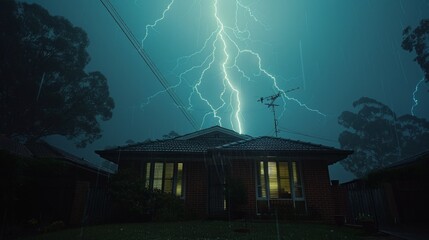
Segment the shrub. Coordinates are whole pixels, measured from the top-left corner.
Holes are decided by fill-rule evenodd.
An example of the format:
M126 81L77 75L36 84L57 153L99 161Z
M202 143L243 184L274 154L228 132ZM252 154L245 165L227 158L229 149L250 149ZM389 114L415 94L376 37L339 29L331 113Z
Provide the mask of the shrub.
M147 220L166 221L172 221L179 220L184 218L184 210L183 201L179 198L169 193L164 193L159 190L155 190L151 191L144 186L144 179L137 177L137 174L131 170L122 170L111 179L109 191L116 203L117 211L115 218L120 221L143 221Z

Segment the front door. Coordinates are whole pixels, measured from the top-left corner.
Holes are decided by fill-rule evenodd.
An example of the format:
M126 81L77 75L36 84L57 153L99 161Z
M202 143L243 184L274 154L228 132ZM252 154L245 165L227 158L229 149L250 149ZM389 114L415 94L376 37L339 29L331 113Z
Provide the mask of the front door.
M225 202L225 171L223 166L214 164L209 166L208 177L209 182L208 195L208 207L210 217L217 218L225 216L226 205Z

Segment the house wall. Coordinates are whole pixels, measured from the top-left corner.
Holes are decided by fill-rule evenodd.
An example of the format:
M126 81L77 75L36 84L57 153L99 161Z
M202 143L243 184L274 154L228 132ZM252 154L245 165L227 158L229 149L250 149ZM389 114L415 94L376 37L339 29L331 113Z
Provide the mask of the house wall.
M309 215L320 216L324 220L330 222L334 222L334 216L335 212L333 198L331 191L330 179L328 171L327 162L320 160L316 160L312 161L302 161L302 174L304 186L305 196L307 203L307 207Z
M190 162L184 163L185 173L185 206L188 212L195 215L196 217L203 218L208 217L208 169L204 162ZM242 182L247 192L247 202L233 210L235 212L239 212L248 216L254 216L256 213L256 202L255 173L253 161L249 160L233 160L229 162L230 166L230 171L231 177Z
M334 215L339 214L335 212L335 197L330 182L327 162L323 160L303 160L301 164L302 179L304 190L305 202L299 200L298 204L300 209L305 209L305 204L309 214L330 222L334 222ZM209 185L208 178L208 167L205 161L197 160L199 161L184 161L185 181L184 187L185 195L184 200L186 211L195 217L200 218L204 218L208 217L209 213L208 205L209 199L208 189ZM228 163L230 167L230 173L232 178L240 180L245 186L247 193L247 202L233 210L244 214L247 216L257 216L257 209L262 210L266 207L266 201L260 201L257 208L256 192L255 169L254 159L231 159ZM277 200L271 200L271 205L276 206L291 205L293 201ZM129 162L126 167L132 167L136 169L141 167Z
M201 162L188 162L184 163L185 179L185 207L188 213L195 215L195 217L203 218L207 216L208 210L207 201L208 203L208 192L207 188L208 184L208 175L207 168L204 162L200 161Z
M247 203L239 206L237 210L243 213L248 216L254 216L256 213L256 195L255 176L254 161L245 159L247 160L235 160L231 161L231 177L242 182L246 190L247 194Z

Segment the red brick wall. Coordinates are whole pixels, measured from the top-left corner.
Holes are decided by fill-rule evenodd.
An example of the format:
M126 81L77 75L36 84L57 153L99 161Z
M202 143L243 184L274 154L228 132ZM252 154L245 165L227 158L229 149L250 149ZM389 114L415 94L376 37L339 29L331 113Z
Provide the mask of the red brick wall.
M231 160L231 174L233 178L242 181L246 189L248 197L247 198L247 204L241 206L239 210L245 212L249 216L254 216L256 213L256 198L255 173L254 164L253 160Z
M208 176L208 171L204 163L205 162L192 162L188 163L184 163L186 177L185 188L185 206L188 211L194 214L198 217L207 217L208 211ZM256 201L255 197L256 193L255 184L255 177L253 161L249 160L231 160L231 174L233 178L242 181L248 194L247 203L241 206L237 210L245 212L249 216L254 216L256 213Z
M208 200L208 174L207 169L204 162L184 162L185 180L185 206L188 212L195 215L197 217L206 217L208 212L208 208L207 204Z
M316 160L312 161L308 160L302 162L302 174L304 186L305 196L307 203L307 208L310 214L320 215L321 218L329 222L333 222L333 217L335 213L333 200L332 196L329 176L327 164L325 161L320 160Z

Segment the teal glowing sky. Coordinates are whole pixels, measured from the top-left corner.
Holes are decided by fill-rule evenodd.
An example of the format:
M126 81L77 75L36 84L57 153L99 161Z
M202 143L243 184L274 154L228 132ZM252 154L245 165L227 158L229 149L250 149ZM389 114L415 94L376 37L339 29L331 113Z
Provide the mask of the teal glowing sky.
M337 123L337 118L344 110L352 110L352 102L363 96L374 98L388 105L399 115L409 113L414 104L413 93L423 74L418 65L413 61L414 55L401 49L402 31L407 25L416 26L421 19L429 17L429 1L421 0L406 1L394 0L328 0L324 1L302 0L245 0L238 2L230 0L152 0L110 0L153 61L164 75L181 101L194 119L198 128L219 125L253 136L274 135L272 111L256 100L280 92L299 87L296 91L284 94L276 102L281 137L313 142L338 147L337 135L343 130ZM113 117L109 122L102 123L103 137L85 150L74 149L66 140L58 140L61 147L90 159L98 160L92 150L123 144L129 139L140 141L150 138L155 139L172 130L182 134L194 131L193 127L167 94L160 92L164 90L100 2L95 0L57 1L35 0L31 1L44 6L51 14L63 16L86 31L90 39L89 52L92 60L88 66L88 70L100 70L108 79L111 94L116 104ZM420 89L414 94L418 104L414 109L415 116L429 118L429 101L428 84L419 84ZM331 168L331 177L346 180L350 178L338 164Z

